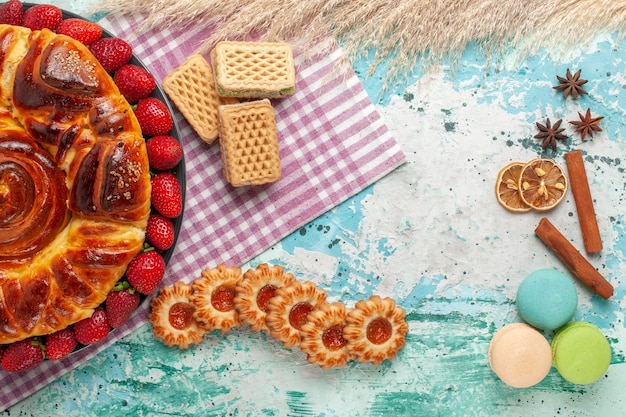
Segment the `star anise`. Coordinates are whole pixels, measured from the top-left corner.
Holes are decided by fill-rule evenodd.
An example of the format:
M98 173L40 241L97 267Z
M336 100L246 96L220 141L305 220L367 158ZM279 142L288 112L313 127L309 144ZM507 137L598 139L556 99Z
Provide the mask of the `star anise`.
M567 98L570 94L573 99L578 99L579 95L588 94L581 86L589 81L580 78L581 70L580 68L573 76L568 68L566 72L566 78L561 77L557 75L556 77L560 83L559 85L552 87L558 90L562 90L564 98Z
M591 137L593 137L593 132L596 131L598 132L603 130L598 126L599 122L605 117L599 116L592 119L591 114L589 107L584 116L579 112L578 114L581 121L570 121L569 123L576 126L576 132L580 132L581 136L581 140L584 141L587 134Z
M540 132L533 137L537 139L542 139L542 149L546 149L549 145L555 152L557 147L557 140L567 139L567 136L561 133L566 129L560 128L561 122L562 124L562 119L560 119L552 125L550 120L548 117L545 126L537 122L536 121L536 125Z

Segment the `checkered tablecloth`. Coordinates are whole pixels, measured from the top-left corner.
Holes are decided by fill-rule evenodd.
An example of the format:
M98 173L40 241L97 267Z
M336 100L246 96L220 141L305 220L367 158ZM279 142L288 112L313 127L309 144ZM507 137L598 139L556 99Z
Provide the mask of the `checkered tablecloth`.
M175 110L175 117L185 151L187 191L184 218L176 249L169 263L165 279L166 285L178 280L190 281L198 277L201 269L221 263L241 265L328 210L356 194L403 163L404 155L355 75L337 76L333 72L342 52L338 51L311 61L296 57L298 79L295 94L285 99L273 101L276 117L283 178L272 185L234 189L222 178L219 148L216 143L208 145L201 141L181 115ZM128 41L133 47L135 55L149 67L159 81L197 49L201 42L208 37L210 29L158 30L136 35L132 25L141 20L139 15L129 19L109 16L100 22L112 33ZM148 303L144 303L126 326L117 330L103 342L83 349L60 361L47 361L35 369L25 373L10 374L0 371L0 410L4 410L81 364L119 339L146 323Z

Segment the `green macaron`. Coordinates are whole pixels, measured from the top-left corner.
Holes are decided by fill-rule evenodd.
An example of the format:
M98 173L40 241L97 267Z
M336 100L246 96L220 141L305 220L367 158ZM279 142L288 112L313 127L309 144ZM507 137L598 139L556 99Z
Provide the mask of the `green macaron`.
M605 374L611 362L611 348L605 336L595 325L585 322L571 322L563 327L557 332L552 340L551 345L554 366L564 379L575 384L589 384L595 382Z

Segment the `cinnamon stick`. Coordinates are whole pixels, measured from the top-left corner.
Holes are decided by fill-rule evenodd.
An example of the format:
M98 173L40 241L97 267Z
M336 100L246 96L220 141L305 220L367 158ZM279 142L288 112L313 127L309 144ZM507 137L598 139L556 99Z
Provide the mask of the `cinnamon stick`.
M535 230L536 235L546 244L571 272L575 276L584 284L601 297L608 300L613 294L613 287L576 249L547 218L543 217L540 221Z
M585 249L589 253L594 253L602 250L602 241L599 230L596 216L581 151L576 150L565 154L565 158L568 171L570 184L574 198Z

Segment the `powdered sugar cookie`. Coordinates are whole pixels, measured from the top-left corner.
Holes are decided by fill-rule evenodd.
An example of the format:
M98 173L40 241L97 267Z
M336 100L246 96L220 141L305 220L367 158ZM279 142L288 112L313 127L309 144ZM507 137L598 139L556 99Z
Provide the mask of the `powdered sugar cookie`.
M162 340L165 345L170 346L176 346L182 349L186 349L192 344L199 344L203 339L206 330L199 326L193 316L196 309L194 305L190 302L192 291L191 286L182 282L177 282L172 286L165 286L161 288L159 292L152 300L150 304L151 308L148 318L153 327L153 332L156 337Z
M307 354L307 360L311 363L319 365L322 369L326 369L344 366L350 358L350 354L347 347L348 342L343 335L343 330L346 325L346 316L350 310L346 308L344 304L340 302L330 304L324 303L316 310L311 312L307 318L307 323L302 326L300 348L303 352Z
M234 298L236 294L236 286L242 278L241 269L236 266L230 267L220 264L216 268L203 270L200 278L192 282L193 296L192 294L191 301L197 309L194 316L199 323L208 331L218 329L224 332L229 332L232 327L236 327L240 325L239 317L234 304Z
M247 323L253 331L264 331L270 333L266 323L266 316L268 309L268 303L270 299L274 297L277 289L283 287L290 285L296 280L291 273L285 273L283 267L278 265L270 266L265 263L259 265L254 269L250 269L244 273L243 278L236 286L236 295L234 299L235 308L238 312L241 323Z
M276 294L268 303L268 309L266 317L266 323L271 336L278 340L286 347L290 348L300 344L302 327L308 320L309 313L319 308L320 305L326 302L327 295L323 290L318 288L313 282L309 281L302 283L296 280L290 285L277 289Z
M374 364L380 364L386 359L392 359L400 348L405 345L405 336L408 331L408 325L405 319L405 312L400 306L396 306L395 300L387 297L385 298L375 295L366 300L361 300L357 302L354 309L347 314L346 319L347 325L344 329L344 336L348 341L348 350L355 359L362 362L370 362Z

